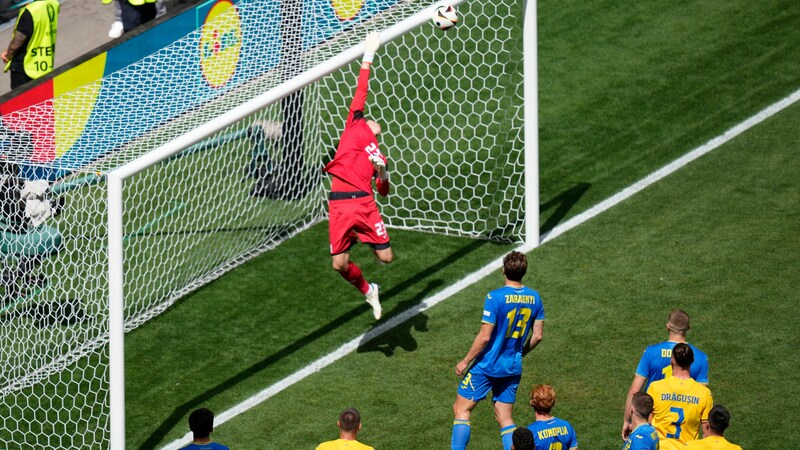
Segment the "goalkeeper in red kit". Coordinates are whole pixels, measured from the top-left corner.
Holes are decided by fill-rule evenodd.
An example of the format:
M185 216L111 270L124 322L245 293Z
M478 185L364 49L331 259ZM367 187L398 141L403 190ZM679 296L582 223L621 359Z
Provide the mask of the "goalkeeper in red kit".
M332 174L331 191L329 195L329 236L333 267L346 280L364 294L376 320L381 317L381 305L379 299L379 285L366 281L359 267L350 260L350 250L358 240L371 246L376 257L383 263L392 263L393 257L388 234L374 198L372 180L381 196L388 195L390 185L386 168L386 157L380 152L377 137L381 131L380 125L374 121L365 117L363 110L367 98L370 69L375 53L380 45L380 35L372 32L367 38L355 94L350 107L348 118L333 160L325 166L325 172Z

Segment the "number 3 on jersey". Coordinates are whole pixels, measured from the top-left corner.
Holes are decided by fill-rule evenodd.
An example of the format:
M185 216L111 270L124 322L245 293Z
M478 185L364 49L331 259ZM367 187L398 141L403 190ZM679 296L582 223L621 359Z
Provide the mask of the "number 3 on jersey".
M680 439L681 431L681 425L683 424L685 417L683 408L677 407L670 407L670 412L676 414L676 420L670 423L675 426L675 433L666 433L666 437L672 439Z
M531 308L520 308L522 309L509 311L507 315L508 321L508 330L507 328L506 338L518 338L525 335L527 325L531 316ZM519 315L519 319L517 319Z

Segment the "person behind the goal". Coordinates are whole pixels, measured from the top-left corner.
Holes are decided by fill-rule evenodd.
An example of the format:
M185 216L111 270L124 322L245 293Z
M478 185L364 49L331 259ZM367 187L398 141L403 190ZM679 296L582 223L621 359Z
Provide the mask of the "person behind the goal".
M371 32L367 37L355 94L350 106L349 114L333 160L326 165L324 170L332 175L331 190L329 194L329 238L333 267L346 280L364 294L376 320L381 317L381 305L379 299L379 285L366 281L360 269L350 258L350 250L358 240L371 246L376 257L383 263L392 263L393 257L388 234L374 198L372 182L373 177L378 193L383 196L388 195L390 186L386 166L386 157L380 152L377 137L381 131L381 126L373 120L366 118L363 112L367 97L370 69L374 56L380 45L380 34Z

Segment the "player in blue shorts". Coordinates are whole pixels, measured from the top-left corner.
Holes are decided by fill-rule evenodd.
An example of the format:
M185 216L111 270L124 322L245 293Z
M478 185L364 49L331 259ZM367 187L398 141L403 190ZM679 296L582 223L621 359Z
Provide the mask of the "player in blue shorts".
M623 445L621 450L659 450L659 439L657 431L651 424L653 417L654 400L649 394L642 392L638 392L633 395L631 406L631 425L633 430Z
M562 450L578 450L578 445L576 434L572 426L565 420L552 416L551 412L556 402L556 393L550 385L541 384L532 389L530 399L530 405L534 410L536 420L527 427L533 433L536 450L564 449Z
M488 293L484 302L483 315L481 327L466 356L455 365L455 373L462 377L453 408L455 418L452 431L451 446L452 450L462 450L466 448L470 438L470 415L475 406L492 391L496 419L499 424L504 450L510 450L512 445L512 434L516 427L513 421L512 412L522 371L522 358L543 339L544 309L538 292L524 286L521 281L527 270L527 258L525 254L514 251L504 256L503 263L504 287Z
M686 343L686 333L689 329L689 315L685 311L676 309L670 313L666 326L669 336L667 341L648 346L645 350L638 364L635 375L628 392L624 412L624 417L622 431L622 439L626 440L632 428L630 422L631 401L634 393L646 391L652 382L672 376L671 362L672 350L677 343ZM695 358L690 369L691 378L705 385L709 384L708 375L708 359L706 354L693 345L687 343L692 348Z

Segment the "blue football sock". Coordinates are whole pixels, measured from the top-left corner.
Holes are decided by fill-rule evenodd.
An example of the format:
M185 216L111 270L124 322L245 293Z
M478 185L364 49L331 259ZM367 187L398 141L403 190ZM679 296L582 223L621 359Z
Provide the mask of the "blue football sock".
M513 433L516 429L516 425L511 425L501 428L500 433L504 449L505 450L510 450L512 446L513 442Z
M471 427L469 420L465 420L455 419L453 425L451 443L451 450L465 450L470 439Z

